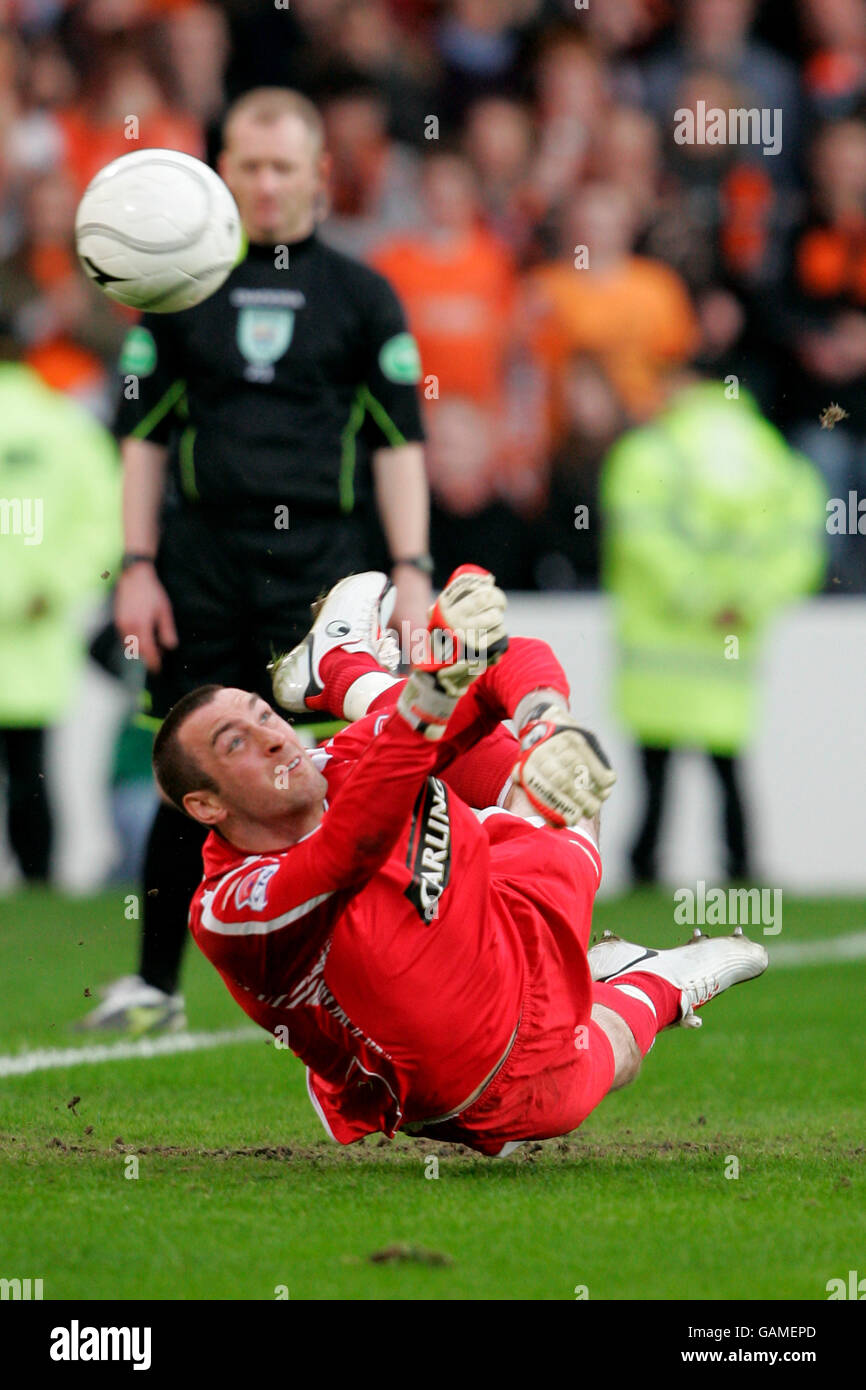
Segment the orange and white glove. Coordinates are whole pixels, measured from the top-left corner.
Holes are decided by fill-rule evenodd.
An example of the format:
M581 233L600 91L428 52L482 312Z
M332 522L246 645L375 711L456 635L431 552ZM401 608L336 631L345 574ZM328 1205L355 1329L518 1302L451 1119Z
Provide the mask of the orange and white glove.
M521 753L513 773L514 780L522 787L531 803L540 815L556 826L574 826L581 818L594 818L615 783L616 775L594 735L582 727L563 706L540 706L530 712L518 735Z
M432 653L435 660L437 635L450 633L458 638L463 658L479 663L476 675L486 665L494 663L507 650L508 640L504 623L506 596L496 585L494 575L478 566L466 564L455 570L440 593L429 614L428 631L431 635Z
M428 739L440 739L458 700L482 671L501 657L509 645L504 623L506 599L490 573L476 566L463 565L454 572L431 609L428 623L429 647L427 659L415 665L397 702L398 712Z

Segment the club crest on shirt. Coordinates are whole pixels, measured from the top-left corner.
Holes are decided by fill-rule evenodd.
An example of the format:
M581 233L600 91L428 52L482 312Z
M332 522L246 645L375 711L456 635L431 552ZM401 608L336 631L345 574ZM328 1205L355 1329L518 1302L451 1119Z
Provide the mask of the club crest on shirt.
M236 338L238 346L247 363L244 374L248 379L265 382L274 379L273 363L283 356L292 341L295 318L295 310L284 308L247 306L242 308L238 317Z
M413 876L404 892L425 923L430 924L438 914L438 901L449 881L451 862L451 832L447 790L439 779L431 776L416 801L413 811L406 858L406 863Z
M379 366L384 376L390 381L396 384L416 384L421 378L421 361L416 341L409 332L401 332L387 340L382 346L379 353Z
M268 885L279 866L278 862L262 866L258 866L243 877L239 883L235 892L235 905L239 909L249 905L253 911L260 911L266 906Z

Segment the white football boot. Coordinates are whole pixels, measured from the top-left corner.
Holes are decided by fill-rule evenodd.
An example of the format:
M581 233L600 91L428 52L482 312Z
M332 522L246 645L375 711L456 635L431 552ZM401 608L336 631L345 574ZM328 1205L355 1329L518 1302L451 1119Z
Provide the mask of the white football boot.
M292 651L277 658L269 664L274 698L282 708L298 714L317 707L306 702L321 696L325 690L320 675L320 663L327 653L337 648L343 648L351 652L368 652L392 675L399 664L399 647L393 635L385 632L396 601L396 588L384 572L370 571L349 576L338 582L326 595L311 606L315 621L306 637Z
M138 974L122 977L99 990L104 1000L75 1026L75 1031L122 1031L132 1037L138 1037L157 1032L175 1032L186 1027L187 1022L184 1010L184 1000L181 994L171 995L146 983Z
M731 986L759 976L768 966L768 956L764 946L748 940L738 928L731 936L712 938L696 930L694 937L683 947L656 951L606 933L602 940L588 950L588 960L593 980L608 983L626 980L630 973L644 972L660 976L680 991L680 1026L699 1027L703 1022L693 1011Z

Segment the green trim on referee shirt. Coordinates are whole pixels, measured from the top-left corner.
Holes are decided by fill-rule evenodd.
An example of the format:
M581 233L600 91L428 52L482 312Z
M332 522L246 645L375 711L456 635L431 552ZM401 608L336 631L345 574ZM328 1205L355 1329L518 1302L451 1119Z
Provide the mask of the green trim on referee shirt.
M200 500L195 478L194 447L197 430L195 426L190 425L184 431L181 437L179 447L179 462L181 486L184 494L189 500L196 501Z
M139 423L131 430L131 437L145 439L155 427L176 404L187 388L185 380L179 379L172 383L157 403Z
M354 478L357 459L356 438L368 411L386 438L390 447L397 447L408 442L382 405L372 394L367 386L363 385L357 389L350 411L348 419L341 436L342 444L339 483L340 510L345 514L351 513L354 507Z
M363 398L363 388L358 388L352 403L348 419L341 435L341 460L339 478L339 499L341 511L345 514L351 513L354 507L354 477L357 458L356 438L364 419L366 408Z
M403 445L407 442L404 436L388 414L383 405L373 396L368 387L364 385L362 392L366 406L378 426L387 439L390 447L398 447Z

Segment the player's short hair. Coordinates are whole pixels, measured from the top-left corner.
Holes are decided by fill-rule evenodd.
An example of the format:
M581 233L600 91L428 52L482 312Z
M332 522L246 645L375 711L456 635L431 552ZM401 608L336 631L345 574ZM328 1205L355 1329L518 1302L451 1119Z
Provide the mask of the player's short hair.
M156 736L152 756L154 774L160 790L176 809L188 815L182 799L189 792L203 790L219 792L218 784L200 766L194 757L183 747L179 736L182 726L190 715L213 700L222 687L218 684L207 684L187 693L171 707Z
M223 148L228 148L232 125L243 116L258 124L271 126L289 114L298 118L307 126L316 156L321 153L324 143L324 123L318 110L311 100L299 92L289 88L271 87L259 87L245 93L232 103L225 116L222 127Z

